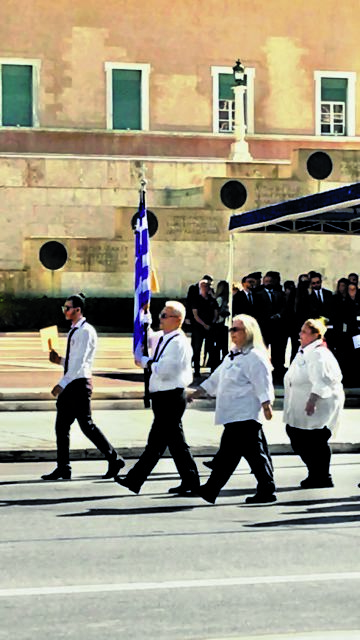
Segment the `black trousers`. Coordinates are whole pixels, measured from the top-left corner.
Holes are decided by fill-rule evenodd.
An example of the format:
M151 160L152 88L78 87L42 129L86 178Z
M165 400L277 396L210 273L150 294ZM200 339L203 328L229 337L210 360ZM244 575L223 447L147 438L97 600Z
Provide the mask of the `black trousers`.
M110 443L94 423L91 414L91 402L92 388L91 381L84 378L80 378L73 381L66 386L57 399L57 413L55 426L57 445L57 463L59 468L70 468L70 428L74 421L77 420L81 429L84 434L100 451L108 460L117 455L115 451Z
M139 490L165 451L167 446L173 458L183 485L191 489L196 489L199 485L199 479L197 467L185 439L181 419L186 407L186 393L184 389L177 388L173 390L159 392L151 394L152 407L154 418L145 449L137 462L128 473L126 477L130 485L137 491Z
M235 470L242 457L246 459L258 483L257 492L263 494L272 494L275 490L272 462L267 447L266 439L263 433L261 424L254 420L248 420L224 424L224 431L220 443L220 447L214 459L214 467L203 490L212 498L216 498Z
M308 470L308 474L311 479L320 481L327 480L330 476L330 470L331 450L328 441L331 436L331 430L326 426L320 429L302 429L286 425L286 431L289 437L293 451L303 460Z
M201 351L204 340L205 340L206 352L207 350L210 367L214 357L214 336L213 329L206 330L203 326L196 322L192 322L192 329L191 344L193 351L193 357L194 373L197 377L200 373L200 363Z

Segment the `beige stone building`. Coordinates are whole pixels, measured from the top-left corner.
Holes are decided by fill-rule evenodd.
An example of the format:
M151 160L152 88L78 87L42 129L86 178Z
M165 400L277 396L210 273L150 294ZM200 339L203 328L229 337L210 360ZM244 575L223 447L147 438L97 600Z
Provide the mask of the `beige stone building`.
M360 169L360 88L356 78L360 62L358 43L360 8L358 0L318 0L225 0L221 5L213 0L152 0L142 3L131 0L60 0L56 3L34 0L2 0L0 7L0 188L0 291L22 295L61 295L78 288L90 295L129 297L133 287L133 235L130 223L138 204L139 177L145 172L147 180L147 205L158 217L159 228L151 243L162 296L184 296L188 284L209 270L217 280L227 277L230 211L220 201L220 187L231 178L245 185L247 197L239 212L359 180ZM328 286L333 287L336 279L352 270L360 271L360 245L356 235L242 233L236 235L234 275L239 278L250 270L278 269L285 278L294 278L305 269L320 269ZM232 67L239 56L245 68L246 90L243 110L246 122L246 140L251 158L246 162L233 159L234 125L240 109L234 98ZM316 180L307 172L307 159L316 150L325 150L333 160L333 170L325 180ZM54 241L65 248L67 259L60 269L47 269L39 258L43 246Z

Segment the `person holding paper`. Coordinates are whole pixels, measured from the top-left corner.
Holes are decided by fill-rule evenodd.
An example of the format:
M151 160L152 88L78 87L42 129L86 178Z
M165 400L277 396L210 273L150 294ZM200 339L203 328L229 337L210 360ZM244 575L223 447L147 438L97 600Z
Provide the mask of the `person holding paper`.
M51 362L63 365L64 369L64 374L57 385L52 389L51 393L57 400L56 404L57 412L55 428L57 443L57 466L53 472L43 475L41 479L49 481L61 479L71 480L70 451L70 428L76 418L82 431L100 451L108 461L108 469L103 478L107 479L114 478L125 464L123 460L93 421L91 413L92 377L92 369L97 341L97 334L93 326L89 324L83 314L85 299L82 294L69 296L64 305L63 310L66 320L71 321L71 327L67 340L66 357L61 357L54 349L50 351L49 358Z
M302 488L334 487L330 471L331 450L328 441L337 426L344 403L344 395L341 370L335 357L328 348L324 340L326 329L324 319L306 319L300 331L300 348L285 375L284 382L284 420L292 448L301 458L307 467L309 476L299 483Z

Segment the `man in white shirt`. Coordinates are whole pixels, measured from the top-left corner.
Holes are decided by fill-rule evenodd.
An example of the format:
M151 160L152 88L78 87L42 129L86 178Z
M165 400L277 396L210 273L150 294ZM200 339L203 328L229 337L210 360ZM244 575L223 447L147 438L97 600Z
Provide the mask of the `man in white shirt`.
M71 328L68 334L66 356L62 358L56 351L51 350L49 356L50 361L64 366L64 374L57 385L50 391L56 399L57 414L55 427L57 443L57 466L53 472L42 476L43 480L71 480L70 451L70 428L76 418L82 431L103 454L109 463L108 470L102 478L107 479L114 478L125 463L93 421L91 416L92 374L92 367L97 341L97 334L93 326L88 323L83 315L85 299L83 294L69 296L62 308L66 319L71 321Z
M115 478L116 482L134 492L139 494L141 487L163 454L168 446L182 481L179 486L170 489L168 493L175 493L179 495L191 495L196 492L199 486L198 470L185 439L181 419L186 407L186 389L192 381L192 369L191 365L192 349L188 339L181 329L185 316L185 307L179 301L168 301L160 315L160 332L153 334L153 338L158 337L156 348L151 349L153 354L151 358L139 354L135 359L136 364L144 368L151 367L149 388L154 418L145 449L137 462L124 478Z

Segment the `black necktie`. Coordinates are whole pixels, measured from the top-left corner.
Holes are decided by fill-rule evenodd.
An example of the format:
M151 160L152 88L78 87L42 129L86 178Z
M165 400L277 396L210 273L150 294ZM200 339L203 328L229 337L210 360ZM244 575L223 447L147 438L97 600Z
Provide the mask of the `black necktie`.
M155 362L158 354L159 352L160 347L165 337L161 336L157 344L152 361Z
M69 360L70 352L70 348L71 338L74 333L77 329L77 327L75 327L69 332L67 342L67 346L65 360L64 369L64 373L66 374L68 370Z
M230 360L233 361L233 359L237 356L241 354L241 351L236 352L230 351L228 355L229 355Z
M250 291L248 295L248 299L251 305L252 303L253 305L253 300L251 292Z

